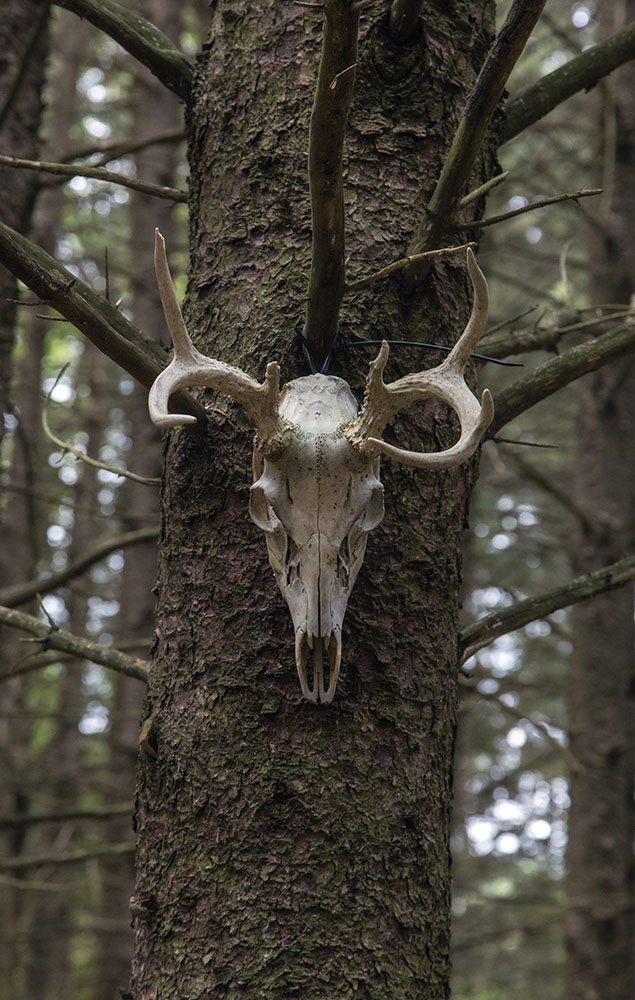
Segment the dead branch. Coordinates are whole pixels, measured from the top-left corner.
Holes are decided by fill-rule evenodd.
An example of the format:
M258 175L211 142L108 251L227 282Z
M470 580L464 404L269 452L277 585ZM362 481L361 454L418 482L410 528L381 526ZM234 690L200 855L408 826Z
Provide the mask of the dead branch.
M0 590L0 604L11 609L29 601L37 595L43 596L66 584L115 551L154 539L158 536L159 528L145 528L116 536L70 564L63 570L40 579L19 584Z
M348 0L326 0L322 51L310 127L309 146L309 179L312 214L312 258L306 314L305 335L307 349L313 365L319 370L329 354L336 336L341 302L345 289L345 262L344 212L342 163L344 135L354 86L359 15L358 5Z
M564 194L540 200L511 211L477 221L472 221L464 223L454 223L454 229L458 231L480 229L492 226L535 210L551 205L567 201L577 201L582 198L593 196L603 193L603 189L585 189Z
M187 202L187 193L178 189L154 184L123 175L97 166L85 166L56 162L22 159L12 156L0 155L0 165L43 172L67 178L78 176L95 179L131 189L146 194L176 202Z
M635 58L635 20L631 22L611 37L589 48L560 68L545 76L535 84L525 88L518 95L507 102L505 109L505 119L500 132L500 145L504 144L544 116L575 93L590 89L601 79L626 62Z
M194 69L193 65L167 37L148 21L115 0L54 0L55 4L84 18L111 37L135 58L150 70L156 78L186 103L189 98Z
M95 468L107 471L117 476L131 480L144 485L161 485L161 479L156 477L145 477L125 469L113 466L93 458L78 448L58 437L53 433L48 422L46 403L42 408L41 421L43 430L47 438L65 452L73 454L81 461Z
M452 220L467 185L491 119L500 99L507 80L540 16L546 0L514 0L508 15L493 45L488 54L471 93L468 98L440 177L428 205L426 218L416 231L408 253L412 254L432 249L444 240L446 234L452 227ZM412 265L406 271L407 283L412 287L426 275L429 265L425 262Z
M131 815L132 809L132 804L128 802L106 806L96 806L90 809L78 809L55 813L42 813L20 814L9 816L0 816L0 828L19 828L46 823L65 822L71 820L92 819L109 819L114 817Z
M631 351L635 342L635 323L628 322L590 342L575 347L554 359L544 363L531 373L498 394L494 419L487 433L487 437L494 437L498 431L510 421L568 384Z
M440 256L458 253L477 246L473 241L459 246L451 247L428 251L421 254L408 256L397 261L364 278L345 284L344 294L350 294L358 291L388 276L397 270L424 259L432 259Z
M49 303L102 351L145 387L149 388L168 360L167 352L156 342L146 337L124 317L119 310L89 288L37 245L6 225L0 223L0 261L40 299ZM206 423L206 410L187 392L180 389L181 397L177 404L176 393L174 399L180 410L196 416L202 428Z
M69 653L80 659L85 659L116 671L143 681L147 681L147 664L138 658L127 655L113 648L108 647L49 625L35 617L4 606L0 606L0 623L27 632L36 637L37 641L43 644L43 648L54 648Z
M0 871L24 870L52 865L80 863L96 858L128 855L135 853L135 843L121 843L106 846L86 851L76 851L60 855L43 855L27 857L5 858L0 858Z
M498 334L494 337L494 328L484 336L481 345L494 358L504 358L511 354L525 353L536 350L555 351L563 337L575 332L594 329L605 323L635 316L634 311L620 306L615 312L562 326L555 324L544 326L536 325L529 329L510 334Z
M619 587L635 578L635 556L631 556L593 572L577 577L566 584L537 596L522 600L509 607L493 612L462 631L459 638L459 646L462 663L480 649L491 644L495 639L523 627L531 622L543 619L554 612L596 595Z

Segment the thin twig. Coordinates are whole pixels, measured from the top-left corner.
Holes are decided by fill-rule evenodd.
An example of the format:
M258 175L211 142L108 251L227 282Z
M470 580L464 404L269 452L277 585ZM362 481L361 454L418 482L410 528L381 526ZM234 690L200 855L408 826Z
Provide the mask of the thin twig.
M460 231L486 228L538 209L551 205L567 201L576 201L582 198L598 195L602 193L602 189L585 189L540 200L517 209L481 220L455 224L454 228Z
M439 179L428 205L427 217L416 230L410 250L413 254L426 250L444 241L481 149L483 140L508 78L518 59L544 7L546 0L514 0L504 23L488 54L468 99ZM411 265L406 272L407 285L413 286L424 277L428 269L425 261L420 264Z
M125 533L117 536L102 544L79 559L72 562L63 570L42 578L11 586L0 590L0 604L9 607L16 607L32 599L36 594L45 595L63 586L112 553L124 548L155 539L159 532L158 526Z
M76 176L91 178L105 182L111 183L144 193L175 202L186 202L188 197L186 192L173 188L146 182L111 171L102 167L23 159L11 156L0 155L0 165L49 173L54 175L72 178Z
M366 277L345 285L344 294L350 294L358 291L388 276L395 271L413 263L426 259L432 259L444 255L450 255L478 246L473 241L462 245L433 250L407 256Z
M84 851L76 851L61 855L46 855L26 857L6 858L0 858L0 871L23 870L53 865L80 863L97 858L129 855L135 853L135 844L129 843L120 843Z
M93 467L107 471L117 476L126 478L144 485L161 485L161 479L156 477L144 477L129 471L108 464L90 457L84 452L58 437L51 430L48 422L47 409L47 404L64 369L58 376L55 383L47 395L45 404L43 405L41 421L43 430L47 438L65 452L69 452L85 463Z
M491 178L469 193L459 201L459 209L462 210L479 198L489 193L495 187L506 181L509 175L509 171L505 171Z

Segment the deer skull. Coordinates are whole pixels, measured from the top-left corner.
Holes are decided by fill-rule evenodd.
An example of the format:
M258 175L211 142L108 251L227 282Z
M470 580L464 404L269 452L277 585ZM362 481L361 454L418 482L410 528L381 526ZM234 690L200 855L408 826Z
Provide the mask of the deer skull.
M444 361L435 369L408 375L387 386L381 377L389 354L385 341L370 368L362 411L345 380L317 373L288 383L279 394L279 365L270 363L262 386L239 369L199 354L187 334L168 269L163 238L156 232L155 268L166 319L174 345L174 357L150 389L149 408L152 421L160 428L195 422L195 417L168 413L168 397L179 388L196 385L210 387L230 395L243 406L255 426L254 478L249 507L253 522L264 531L270 563L290 611L295 632L295 657L302 693L311 702L330 703L334 696L340 667L342 626L348 600L364 557L368 533L383 520L383 488L379 480L379 452L418 468L438 469L456 465L470 457L493 416L493 402L487 389L480 404L464 382L463 371L470 355L484 329L487 315L487 284L470 250L467 259L474 290L474 307L464 333ZM439 398L456 410L462 430L458 443L445 451L431 454L406 451L381 441L381 433L399 410L418 399Z

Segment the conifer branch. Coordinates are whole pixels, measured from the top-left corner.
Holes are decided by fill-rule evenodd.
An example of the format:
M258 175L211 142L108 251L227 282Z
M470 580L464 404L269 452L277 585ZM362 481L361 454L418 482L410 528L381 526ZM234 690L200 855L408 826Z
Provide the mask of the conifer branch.
M536 404L570 383L631 351L635 342L635 323L629 322L589 342L579 345L554 359L544 363L531 373L497 395L495 417L487 433L487 437L494 437L503 426Z
M128 52L151 71L156 78L185 102L189 99L194 68L191 62L166 36L147 20L114 0L52 0L56 4L87 20L115 40Z
M63 586L115 551L157 538L159 532L159 528L145 528L116 536L70 564L63 570L43 578L22 583L0 590L0 604L8 608L14 608L29 601L38 595L43 596Z
M442 171L427 208L427 218L417 230L408 252L412 254L432 249L441 243L452 226L452 219L462 198L481 148L484 137L508 79L544 7L546 0L514 0L508 15L486 59L467 101ZM406 271L408 285L413 286L426 275L429 265L425 262L410 266Z
M58 176L69 178L77 176L90 178L114 184L146 194L175 202L187 202L187 192L178 189L147 182L96 166L84 166L77 164L69 164L58 162L29 160L0 154L0 165L48 173Z
M129 816L132 812L132 804L128 802L106 806L97 806L87 809L80 808L54 813L31 813L17 814L10 816L0 816L0 828L19 828L47 823L64 822L71 820L79 820L108 819L120 816Z
M35 617L0 605L0 623L32 634L44 649L50 648L71 654L80 659L85 659L137 679L147 682L147 662L125 654L111 647L107 647L87 639L62 630ZM12 674L8 671L0 676L0 680L8 679Z
M480 649L490 644L496 639L525 626L531 622L545 618L554 612L586 599L619 587L635 578L635 556L631 556L600 569L573 579L566 584L539 595L519 601L511 606L492 613L471 625L460 633L459 644L462 663Z
M504 144L543 117L574 94L582 90L588 91L596 85L598 81L626 62L635 58L635 20L607 39L592 46L564 65L523 90L516 96L508 101L505 107L505 117L500 132L500 145Z
M94 344L99 350L118 364L141 384L149 388L168 360L167 352L157 342L147 338L112 305L105 299L95 293L36 244L4 224L0 222L0 261L40 299L56 309ZM179 410L196 416L201 426L205 425L207 418L206 410L183 389L180 402L175 392L173 399Z
M129 855L135 853L135 843L113 844L90 850L68 852L64 854L59 854L6 858L0 858L0 871L22 871L30 869L53 865L80 863L97 858Z
M345 288L344 200L342 162L344 137L355 77L359 15L358 5L348 0L326 0L325 5L323 44L310 126L309 147L309 179L312 215L312 258L304 334L309 355L314 366L319 369L329 354L336 336L341 303Z
M566 201L578 201L578 199L597 195L602 193L602 189L585 189L539 200L513 210L494 216L476 221L472 221L464 223L455 223L453 228L458 231L465 231L486 228L538 209Z

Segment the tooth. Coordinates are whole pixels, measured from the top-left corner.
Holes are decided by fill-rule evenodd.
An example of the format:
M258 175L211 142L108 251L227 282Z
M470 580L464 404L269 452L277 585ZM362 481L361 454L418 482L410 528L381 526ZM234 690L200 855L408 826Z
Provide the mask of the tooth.
M340 669L341 657L341 635L338 631L331 634L326 640L328 644L329 663L330 669L328 690L324 690L323 677L320 673L319 695L321 703L328 704L333 700L337 684Z
M295 654L297 670L303 697L310 702L317 703L318 699L318 686L314 677L314 681L313 690L309 687L307 679L307 665L309 649L306 641L308 636L301 630L297 630L295 642Z

